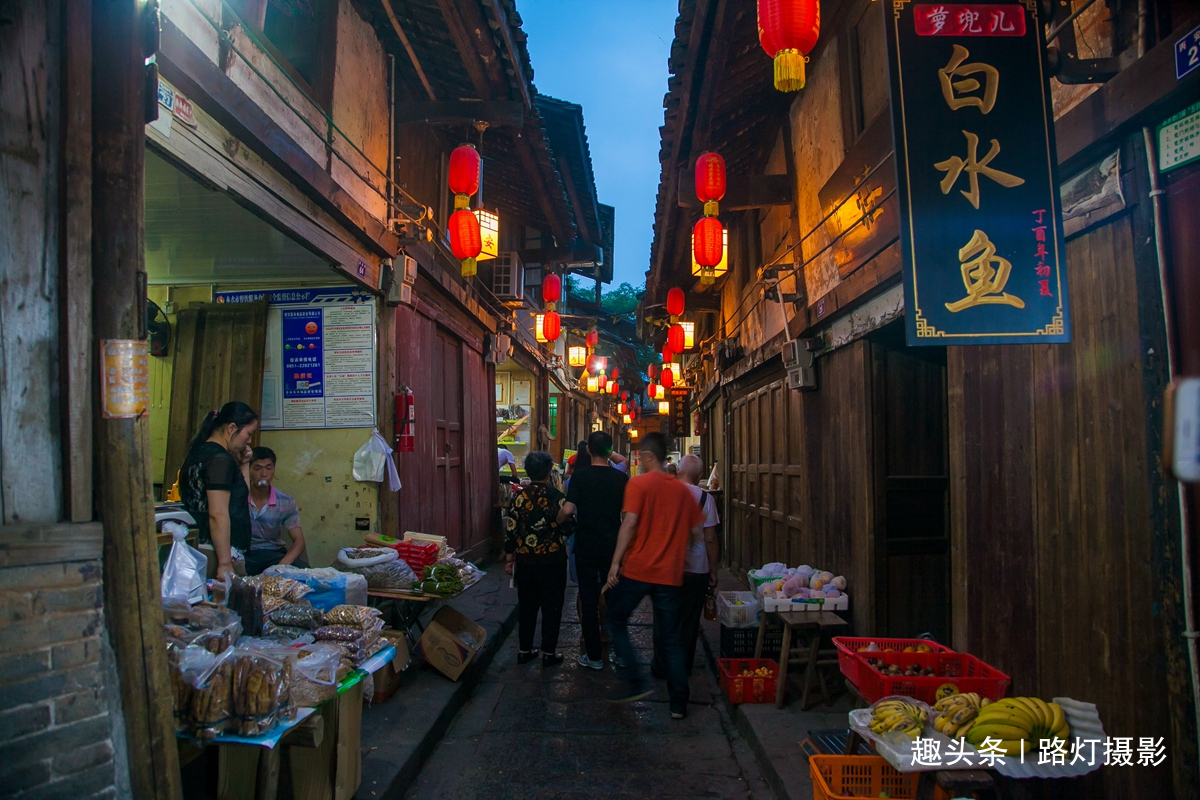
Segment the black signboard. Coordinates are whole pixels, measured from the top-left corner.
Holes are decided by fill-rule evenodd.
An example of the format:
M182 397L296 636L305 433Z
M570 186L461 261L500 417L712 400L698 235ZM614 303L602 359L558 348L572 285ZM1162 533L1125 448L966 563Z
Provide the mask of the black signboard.
M675 437L691 437L691 419L689 411L691 390L684 388L671 388L669 392L669 435Z
M894 0L886 16L893 130L901 214L901 233L908 344L919 345L1048 343L1070 341L1065 262L1050 95L1043 63L1042 25L1036 0L1013 3L925 3Z

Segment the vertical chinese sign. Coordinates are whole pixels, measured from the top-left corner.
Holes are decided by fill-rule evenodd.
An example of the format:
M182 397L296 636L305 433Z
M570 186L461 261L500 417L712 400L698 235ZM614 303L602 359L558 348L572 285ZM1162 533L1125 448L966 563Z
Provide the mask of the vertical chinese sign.
M893 0L887 33L894 138L901 209L901 231L908 344L919 345L1050 343L1071 340L1052 113L1043 59L1042 27L1036 0L1013 3L917 3Z
M669 392L669 435L675 437L691 437L691 418L689 412L691 389L674 386Z

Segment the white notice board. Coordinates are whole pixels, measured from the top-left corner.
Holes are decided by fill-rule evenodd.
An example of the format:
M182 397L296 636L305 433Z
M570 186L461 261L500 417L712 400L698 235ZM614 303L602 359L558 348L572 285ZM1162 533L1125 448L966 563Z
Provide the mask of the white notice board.
M268 297L268 313L262 401L259 411L261 429L371 427L375 425L375 368L376 356L375 297L354 287L338 287L219 293L215 298L216 303L254 302Z

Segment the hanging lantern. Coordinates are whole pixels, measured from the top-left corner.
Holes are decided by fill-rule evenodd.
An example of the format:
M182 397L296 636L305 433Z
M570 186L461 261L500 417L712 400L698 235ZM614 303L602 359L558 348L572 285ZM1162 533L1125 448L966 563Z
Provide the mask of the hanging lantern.
M702 266L697 262L695 252L695 230L692 236L692 276L700 278L701 284L710 285L714 283L716 278L723 276L727 272L728 266L729 233L728 229L723 229L721 256L719 263L714 266Z
M597 329L593 327L586 333L585 342L588 348L595 348L598 343L599 337L599 333Z
M628 401L629 395L628 391L623 391L620 393L620 397L622 401Z
M669 344L670 343L664 343L661 351L661 355L663 360L663 366L664 368L673 361L674 353Z
M481 172L481 157L473 145L465 144L457 147L451 152L448 168L448 186L455 195L473 195L478 191Z
M670 405L669 401L662 400L658 404L658 413L661 415L668 415L670 412Z
M590 362L589 371L595 374L604 372L607 368L607 357L599 356L592 356Z
M657 388L657 384L652 380L647 386L646 393L649 398L654 399L656 395Z
M654 399L661 400L665 398L666 394L666 389L663 384L658 383L655 388L656 389Z
M544 316L542 324L542 331L545 338L538 341L551 342L556 341L561 331L561 319L559 314L554 311L549 311L544 314L538 316Z
M686 351L693 349L695 345L695 322L689 322L685 321L678 324L683 328L684 336L683 346L679 350Z
M657 377L658 371L658 365L654 363L650 363L646 368L647 376L651 379L651 383Z
M632 424L632 419L631 415L627 414L622 414L622 423L626 425ZM631 436L637 432L633 431L635 432L631 432Z
M606 392L611 395L616 395L619 390L619 383L610 377L607 382L606 388Z
M675 361L670 365L673 377L679 382L683 382L683 372L682 365L679 361Z
M597 375L598 384L598 388L601 392L605 391L608 383L608 379L603 370Z
M626 403L622 402L618 402L616 406L617 413L623 415L628 413L628 407Z
M481 250L481 238L479 222L475 215L470 211L465 209L459 209L452 214L448 223L451 249L455 257L461 260L461 274L465 277L470 277L476 274L476 258Z
M693 246L693 257L699 266L710 268L717 266L721 262L724 251L724 228L718 219L714 217L703 217L694 225L692 242Z
M704 204L704 216L716 216L719 210L718 201L724 198L726 190L726 175L725 162L722 156L714 152L703 153L697 160L695 171L695 188L698 199Z
M611 379L615 381L619 378L619 367L614 366L611 372Z
M594 375L589 375L587 378L587 391L591 393L595 393L599 391L599 386L598 377Z
M774 59L774 85L777 90L787 92L797 91L805 87L805 66L806 56L816 44L820 29L820 8L818 0L757 0L757 19L760 43L766 53Z
M683 327L677 323L670 326L668 330L667 343L673 352L682 352L685 348L685 332Z
M476 260L479 261L497 258L499 251L499 215L481 208L472 210L478 220L481 233L481 251Z
M634 428L629 431L629 435L632 440L636 441L639 435L639 431L635 428Z
M545 314L534 314L534 339L540 343L545 343L548 341L545 337Z
M683 290L677 287L669 289L667 296L666 307L669 315L676 317L684 313L685 305L685 296Z
M562 284L561 279L557 274L550 273L543 278L542 287L542 297L547 309L554 310L556 303L561 299L561 290Z
M670 389L674 384L674 375L670 367L664 366L662 370L661 379L661 385L665 388Z
M586 347L578 345L568 346L568 364L572 367L582 367L586 364L587 356L587 351Z

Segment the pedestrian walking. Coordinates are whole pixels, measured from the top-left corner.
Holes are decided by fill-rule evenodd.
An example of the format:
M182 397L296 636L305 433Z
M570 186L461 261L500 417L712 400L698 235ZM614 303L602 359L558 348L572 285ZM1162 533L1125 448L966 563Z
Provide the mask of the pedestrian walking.
M564 495L549 482L553 461L548 453L536 451L526 455L524 469L531 482L513 496L507 513L504 546L507 573L513 574L518 594L519 651L518 664L525 664L537 657L539 650L532 645L540 611L541 615L541 649L544 667L560 664L564 658L556 652L567 578L566 526L557 522L560 509L565 500Z
M597 670L603 670L602 598L601 590L612 562L621 523L621 511L628 475L609 466L612 444L612 435L599 430L589 436L586 450L581 450L577 458L574 475L568 488L566 499L558 516L558 521L563 524L574 514L576 518L573 553L578 590L579 611L584 645L577 661L582 666Z
M659 627L672 719L685 719L689 691L680 625L681 588L688 538L702 536L703 513L687 486L665 473L666 442L661 433L649 433L640 444L639 475L627 483L622 509L624 515L608 576L608 625L619 666L629 686L614 698L614 702L630 702L647 696L652 691L638 665L628 630L628 620L644 597L651 597L655 622Z
M689 538L685 559L681 603L681 631L685 656L686 671L690 674L693 668L702 615L707 594L717 586L719 564L718 559L717 528L720 522L714 498L698 486L704 463L698 456L688 454L679 461L677 480L685 484L702 510L704 516L702 536Z

